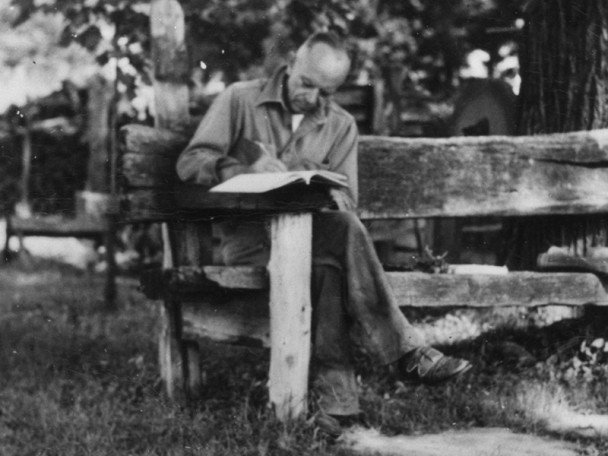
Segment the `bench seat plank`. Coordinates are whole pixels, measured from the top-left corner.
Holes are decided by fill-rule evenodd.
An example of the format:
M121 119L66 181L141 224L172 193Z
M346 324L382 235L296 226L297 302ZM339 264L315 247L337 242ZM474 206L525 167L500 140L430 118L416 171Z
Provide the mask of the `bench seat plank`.
M207 339L218 342L240 345L256 346L270 348L270 330L268 298L266 293L255 293L249 292L247 296L235 295L220 300L202 297L196 302L187 301L182 303L183 337L190 340L195 340L199 338Z
M83 216L76 218L66 218L58 216L34 216L30 218L11 217L10 224L11 234L18 233L25 236L35 236L62 237L71 236L85 238L98 238L102 237L106 229L107 222L103 219L95 217L87 217Z
M608 305L608 296L598 277L590 273L568 273L560 272L548 273L523 271L501 275L481 274L430 274L418 272L386 272L400 307L481 307L561 305L576 306L588 304L601 305ZM222 287L250 290L264 290L268 288L268 272L262 267L236 267L206 266L201 268L194 267L180 268L180 272L171 272L174 279L172 283L175 290L188 290L190 299L198 293L202 296L209 291L209 280Z
M181 288L185 288L196 292L200 287L207 288L205 285L236 289L251 290L261 290L268 289L268 273L265 267L235 266L204 266L200 267L188 266L176 268L169 271L169 286L176 290Z
M600 281L595 275L588 273L558 273L512 272L504 275L464 274L434 274L389 272L388 277L400 306L405 307L438 307L442 306L473 307L524 306L562 305L575 306L588 304L601 305L608 305L608 297Z
M514 272L504 275L469 275L431 274L411 272L389 272L388 276L399 303L403 306L424 307L456 306L473 307L566 305L575 306L588 304L608 305L608 297L598 278L590 273L552 273ZM205 338L220 342L270 347L269 309L266 291L249 291L245 294L226 294L215 299L201 292L200 298L183 303L183 336L190 339ZM245 274L249 278L253 273L260 273L260 267ZM260 285L261 279L254 282Z

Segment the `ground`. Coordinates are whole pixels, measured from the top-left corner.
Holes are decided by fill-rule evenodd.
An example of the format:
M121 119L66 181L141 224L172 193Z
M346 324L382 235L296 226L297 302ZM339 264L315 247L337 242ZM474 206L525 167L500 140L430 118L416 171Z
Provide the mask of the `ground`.
M7 455L341 455L359 454L352 433L336 444L321 438L311 418L285 426L275 421L267 407L266 379L268 355L264 350L203 343L204 387L196 400L170 402L165 398L158 376L155 334L156 303L143 300L134 278L119 278L119 310L111 313L104 310L102 295L104 276L46 260L36 260L25 265L14 263L0 268L0 454ZM406 383L393 368L373 366L362 356L358 359L362 404L372 431L362 431L368 443L379 435L393 437L392 443L411 444L403 438L483 430L498 428L544 440L579 455L602 455L608 453L607 433L608 391L605 366L600 358L586 360L577 355L581 341L605 335L605 312L596 312L575 320L564 320L536 330L495 329L473 339L462 337L459 344L442 347L448 352L473 360L475 369L458 381L437 388ZM410 315L420 327L443 327L428 321L446 321L446 316ZM447 321L470 319L470 314L453 312ZM471 325L450 323L442 326L451 331ZM493 325L476 325L489 331Z
M576 445L556 439L520 433L516 433L506 429L496 428L474 428L456 431L445 431L440 433L415 436L399 436L387 437L375 430L363 429L359 428L350 430L344 435L343 442L344 446L359 453L398 456L485 456L489 455L512 456L577 456Z

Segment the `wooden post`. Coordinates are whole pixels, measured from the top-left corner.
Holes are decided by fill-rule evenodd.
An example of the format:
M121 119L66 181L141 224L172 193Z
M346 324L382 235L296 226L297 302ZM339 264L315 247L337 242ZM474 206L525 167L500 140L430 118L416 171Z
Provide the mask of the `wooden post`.
M112 167L112 136L116 135L112 112L115 108L115 89L116 81L111 82L99 72L89 80L87 111L88 116L87 125L87 136L90 152L88 161L87 176L85 188L89 192L99 196L103 195L107 200L111 191ZM117 296L116 281L117 269L115 257L115 235L116 225L113 221L115 216L107 212L107 207L104 214L95 213L91 214L85 204L84 214L77 211L82 208L77 207L76 217L102 217L106 225L103 237L107 267L104 288L104 301L106 310L113 311L117 309Z
M177 0L152 0L150 18L152 42L152 59L154 66L154 91L156 118L156 126L175 131L182 131L189 123L189 93L187 84L188 76L188 63L185 40L185 22L183 10Z
M187 75L187 63L185 41L185 23L183 10L177 0L153 0L151 3L150 22L152 42L152 59L154 68L155 126L180 131L189 123ZM181 339L181 303L168 297L159 309L159 361L161 377L165 384L168 397L173 398L182 392L188 381L188 354L191 350L187 350ZM176 266L176 259L173 245L174 241L170 228L167 224L162 224L164 252L163 268L167 269Z
M186 367L186 386L187 392L190 397L198 397L202 383L200 352L198 342L194 341L186 341L184 344L185 355L187 364Z
M119 68L117 61L115 64L116 76L114 82L112 93L112 98L109 111L109 136L108 140L109 158L109 199L111 202L105 212L106 228L104 235L104 239L106 250L106 262L107 266L106 277L106 281L104 289L104 297L106 309L111 310L116 310L117 306L117 293L116 278L118 274L118 268L116 260L116 235L118 228L118 214L114 203L117 195L117 159L118 155L117 146L117 113Z
M29 193L29 184L31 172L32 149L31 114L33 110L29 109L25 116L24 122L24 126L18 130L22 135L22 168L20 184L20 200L15 206L15 214L17 218L28 219L32 217L32 212ZM23 255L26 251L24 245L23 233L20 229L17 233L19 244L19 253L23 258L27 258L27 255ZM6 244L6 254L8 255L9 238L11 237L12 231L10 221L10 217L7 217Z
M166 229L166 235L170 240L173 247L171 252L173 256L175 264L181 266L199 266L212 263L213 240L211 223L201 221L196 223L190 222L179 223L175 222L171 224L171 230ZM198 342L180 339L180 345L182 350L183 364L184 386L189 397L196 397L200 391L202 380L201 375L200 356ZM180 310L179 330L181 333L181 303L174 303Z
M32 147L31 128L31 120L27 112L25 118L25 124L22 130L22 170L20 188L20 200L16 208L17 216L23 218L30 218L32 214L29 195L29 184L31 172Z
M309 373L311 326L311 305L310 296L312 253L312 213L304 214L284 214L273 216L271 223L271 258L268 267L270 279L270 332L271 342L270 385L269 396L278 418L283 421L298 417L307 412L308 371Z
M108 194L109 186L110 135L110 113L114 92L114 87L104 76L99 73L93 76L89 82L87 113L88 117L87 136L90 152L88 163L86 190L93 192Z

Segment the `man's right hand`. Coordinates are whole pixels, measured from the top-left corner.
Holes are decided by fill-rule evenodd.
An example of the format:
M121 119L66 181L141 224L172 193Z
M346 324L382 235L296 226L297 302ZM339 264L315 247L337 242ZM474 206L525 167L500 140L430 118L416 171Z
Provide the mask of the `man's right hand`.
M268 156L262 156L249 167L249 172L254 173L282 172L286 172L288 170L286 165L278 159Z
M259 142L254 142L259 148L259 158L253 163L249 167L249 172L254 173L279 172L284 172L288 171L286 164L281 161L273 156L273 155L263 143Z

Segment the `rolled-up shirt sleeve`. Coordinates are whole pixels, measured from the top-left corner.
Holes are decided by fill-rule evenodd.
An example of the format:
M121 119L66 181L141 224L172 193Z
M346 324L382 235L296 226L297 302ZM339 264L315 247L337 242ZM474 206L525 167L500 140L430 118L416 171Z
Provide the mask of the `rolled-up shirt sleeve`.
M178 158L176 165L177 176L183 181L209 186L215 185L221 181L219 172L234 166L242 166L240 162L234 158L227 155L238 133L238 118L236 111L234 91L230 86L217 97L202 120L188 145Z

